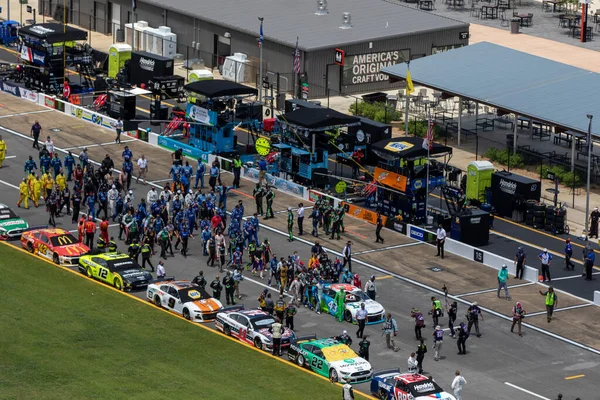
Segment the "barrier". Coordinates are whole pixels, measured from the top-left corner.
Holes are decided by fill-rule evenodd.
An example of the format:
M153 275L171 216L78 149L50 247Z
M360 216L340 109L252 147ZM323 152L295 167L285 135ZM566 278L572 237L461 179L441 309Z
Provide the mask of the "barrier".
M191 158L195 160L201 159L205 162L207 162L210 154L206 152L194 147L178 141L174 139L159 135L157 138L157 145L161 147L165 148L171 151L174 151L178 149L182 150L184 155Z
M343 202L343 200L313 189L309 189L308 192L308 201L315 202L320 198L324 198L330 202L334 208L338 208L339 204Z
M600 291L594 291L594 304L600 306Z
M360 219L369 223L375 225L377 221L377 213L368 209L359 207L351 203L343 202L343 206L347 214ZM383 225L386 225L387 220L387 216L382 216Z
M295 196L300 197L305 200L308 200L308 189L305 187L290 181L272 175L267 173L265 176L266 183L274 187L278 190ZM258 182L259 170L255 168L243 167L243 176L246 178L255 182Z
M446 238L444 247L445 251L482 264L500 271L503 264L507 265L510 274L516 275L516 266L513 260L508 259L470 245L448 238ZM417 240L425 241L429 243L435 243L437 235L433 232L412 225L408 225L408 232L410 237ZM538 269L528 266L524 267L523 279L530 282L537 282L538 278Z

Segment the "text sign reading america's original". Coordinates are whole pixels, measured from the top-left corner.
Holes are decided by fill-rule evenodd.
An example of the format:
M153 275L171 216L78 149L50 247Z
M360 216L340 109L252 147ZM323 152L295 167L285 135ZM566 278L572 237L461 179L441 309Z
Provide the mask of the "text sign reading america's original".
M388 76L384 74L380 73L380 69L400 63L407 59L408 54L408 50L396 50L394 51L389 51L349 56L345 57L343 80L343 85L349 85L388 81Z

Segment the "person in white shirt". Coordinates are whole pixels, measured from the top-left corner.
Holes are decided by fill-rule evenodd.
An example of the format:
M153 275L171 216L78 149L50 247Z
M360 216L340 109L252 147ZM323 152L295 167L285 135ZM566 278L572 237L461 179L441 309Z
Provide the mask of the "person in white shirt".
M108 203L109 213L114 222L114 217L116 213L116 202L118 198L119 192L116 188L116 186L112 185L110 190L108 192Z
M301 203L297 206L299 207L297 211L297 220L298 224L299 236L303 235L303 225L304 215L305 211L303 203Z
M160 260L157 266L156 272L157 276L157 279L164 279L164 278L166 274L163 260Z
M356 334L357 338L362 338L363 336L366 320L368 313L365 307L365 302L361 303L361 307L357 310L356 315L356 319L358 326L358 330Z
M156 190L156 188L152 187L148 192L147 194L146 201L149 206L156 202L158 199L158 193Z
M194 202L194 197L192 189L189 189L188 193L185 195L184 200L185 206L188 207L192 206Z
M121 139L120 138L123 127L123 123L120 117L119 117L113 126L114 126L116 133L115 143L121 143Z
M441 256L442 260L444 257L444 245L446 237L446 232L442 226L441 224L438 225L437 234L437 255L435 256Z
M50 136L47 136L47 140L44 143L44 145L49 153L49 156L51 160L53 157L54 148L54 144Z
M417 374L418 370L418 363L416 359L415 354L413 351L407 361L408 367L408 373Z
M459 370L458 369L455 373L455 377L452 383L451 387L453 390L454 395L456 399L457 400L462 400L462 391L467 382L466 382L465 378L461 375Z
M377 290L374 282L375 280L375 276L371 274L371 278L367 282L365 285L365 290L367 294L371 300L375 300Z
M136 183L139 183L140 178L142 178L144 186L145 184L146 186L146 176L148 169L148 160L146 159L144 154L142 154L140 158L139 158L137 162L138 168L138 174L136 179Z

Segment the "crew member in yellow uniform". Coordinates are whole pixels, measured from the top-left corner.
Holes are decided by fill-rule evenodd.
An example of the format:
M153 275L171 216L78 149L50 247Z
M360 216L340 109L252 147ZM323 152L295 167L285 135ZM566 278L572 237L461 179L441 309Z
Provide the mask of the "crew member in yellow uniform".
M29 186L32 200L35 206L38 207L40 196L41 198L42 183L40 179L39 180L37 174L31 174L30 177L31 177Z
M44 184L45 194L44 192L44 197L45 201L49 198L51 194L55 184L54 180L50 172L47 172L45 176Z
M24 205L25 209L28 209L29 199L28 200L29 194L29 187L28 187L26 178L23 178L23 179L19 187L20 195L19 202L18 200L17 206L21 208L21 203L24 202Z
M62 192L64 189L66 185L66 179L63 173L62 168L58 174L57 174L55 179L60 191Z
M1 170L2 166L4 160L6 156L7 146L5 141L4 141L2 136L0 134L0 168Z

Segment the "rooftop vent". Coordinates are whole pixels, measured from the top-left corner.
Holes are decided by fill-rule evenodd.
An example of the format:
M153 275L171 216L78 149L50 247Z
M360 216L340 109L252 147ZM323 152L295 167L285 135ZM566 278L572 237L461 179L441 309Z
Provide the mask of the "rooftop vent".
M317 15L326 15L328 14L327 5L327 0L317 0L318 9L317 10L315 13Z
M351 16L350 12L343 12L343 17L342 24L340 27L340 29L348 29L352 28L351 20Z

